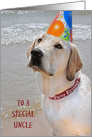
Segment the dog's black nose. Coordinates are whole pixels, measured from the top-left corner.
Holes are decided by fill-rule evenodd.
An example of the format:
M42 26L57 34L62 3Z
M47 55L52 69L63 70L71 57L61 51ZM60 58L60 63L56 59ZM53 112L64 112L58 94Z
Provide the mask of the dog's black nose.
M40 58L44 55L43 54L41 50L37 48L36 48L31 51L31 55L35 57Z

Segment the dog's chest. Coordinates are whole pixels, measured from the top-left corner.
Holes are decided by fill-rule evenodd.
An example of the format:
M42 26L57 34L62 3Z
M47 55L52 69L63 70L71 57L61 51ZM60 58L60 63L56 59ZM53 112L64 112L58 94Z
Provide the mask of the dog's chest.
M54 133L57 133L57 135L61 135L63 134L64 136L64 133L62 132L66 131L66 127L68 132L68 134L67 132L68 136L70 131L68 131L68 127L69 125L69 130L72 129L72 125L70 121L72 120L68 117L67 116L69 112L67 112L67 114L66 115L66 111L69 111L67 110L67 106L64 107L59 104L57 101L57 104L55 100L55 103L53 100L53 102L50 100L46 101L48 100L43 97L42 98L42 108L45 114L47 120L52 129L56 132Z
M88 133L89 132L88 130L89 128L85 125L83 125L82 120L83 119L79 120L79 117L77 117L78 114L74 111L73 110L73 104L71 108L71 105L70 105L69 106L69 100L65 102L60 103L55 101L53 101L42 96L42 108L45 114L47 120L49 124L56 134L60 136L70 136L68 135L72 136L70 135L74 136L85 135L83 131L80 130L86 130L84 131ZM72 102L70 103L71 104L74 102Z

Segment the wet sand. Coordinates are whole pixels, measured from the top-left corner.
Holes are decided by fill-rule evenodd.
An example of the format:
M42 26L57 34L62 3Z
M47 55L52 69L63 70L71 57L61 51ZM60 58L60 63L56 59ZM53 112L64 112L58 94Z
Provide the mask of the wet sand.
M41 110L39 113L40 114L38 114L34 117L31 118L29 117L26 118L24 117L19 118L19 117L15 119L10 119L12 118L5 119L2 121L3 127L1 129L1 136L51 136L52 132L51 134L51 130L50 126L49 126L44 114ZM14 122L16 121L20 122L18 121L24 122L22 121L27 121L27 123L32 122L33 122L33 124L32 128L14 128Z

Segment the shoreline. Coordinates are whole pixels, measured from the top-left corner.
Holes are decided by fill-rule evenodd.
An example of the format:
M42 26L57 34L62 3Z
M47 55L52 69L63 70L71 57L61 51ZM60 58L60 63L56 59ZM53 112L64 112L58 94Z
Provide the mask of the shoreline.
M35 115L35 117L17 117L16 119L12 119L10 118L4 119L1 121L3 126L2 125L1 132L1 136L51 136L52 134L51 129L47 121L43 112L41 111L43 110L38 111L38 114ZM32 123L32 124L30 128L29 127L27 128L25 127L24 129L23 127L19 128L14 128L14 122L17 122L15 121L20 122L24 122L22 121L29 123L33 122Z

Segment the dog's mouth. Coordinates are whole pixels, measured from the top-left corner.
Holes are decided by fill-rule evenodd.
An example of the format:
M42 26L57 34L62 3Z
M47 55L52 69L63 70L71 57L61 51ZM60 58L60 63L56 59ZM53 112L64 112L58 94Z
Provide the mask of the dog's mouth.
M40 65L36 64L38 63L32 63L34 62L30 61L27 66L28 67L32 68L34 71L40 71L41 68Z
M43 73L47 74L45 75L53 76L55 74L49 73L41 66L43 65L39 65L39 67L36 63L34 64L31 62L29 62L27 66L28 67L32 68L34 70L32 71L37 71Z

